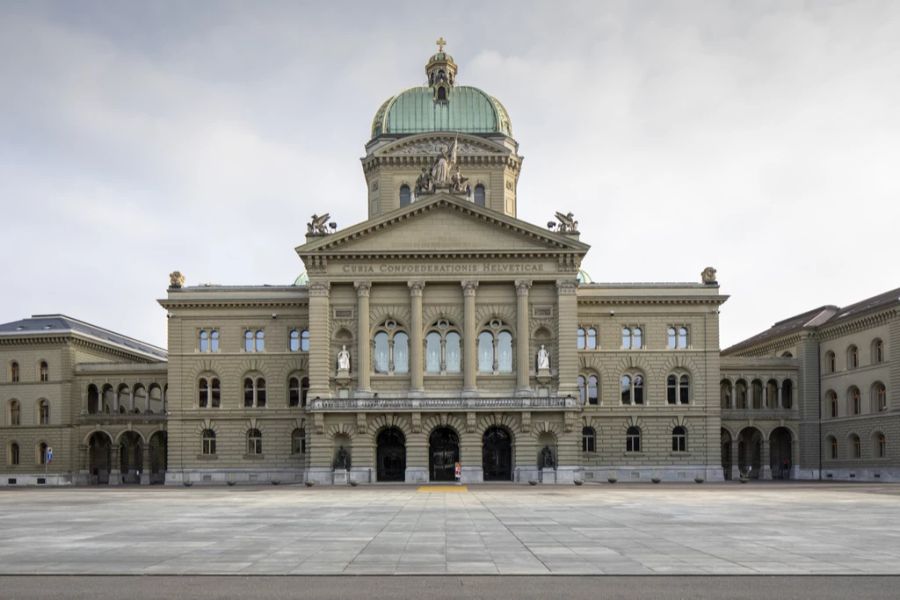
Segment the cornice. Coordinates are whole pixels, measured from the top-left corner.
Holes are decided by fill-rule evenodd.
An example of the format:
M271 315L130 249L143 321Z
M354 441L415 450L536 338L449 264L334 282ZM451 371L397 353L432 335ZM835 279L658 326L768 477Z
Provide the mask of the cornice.
M895 307L875 313L855 318L830 326L826 324L818 329L818 336L821 341L829 341L847 335L882 325L887 323L898 316L898 312Z
M158 300L158 303L165 308L263 308L283 308L290 309L303 308L308 306L308 298L298 299L294 299L290 301L274 300L240 299L233 300L221 299L213 299L207 300L195 298L178 299L169 297L171 298Z
M721 305L727 300L727 296L703 296L683 295L661 296L642 296L628 295L605 297L582 296L578 295L578 305L618 305L627 304L650 305L690 304L697 305Z

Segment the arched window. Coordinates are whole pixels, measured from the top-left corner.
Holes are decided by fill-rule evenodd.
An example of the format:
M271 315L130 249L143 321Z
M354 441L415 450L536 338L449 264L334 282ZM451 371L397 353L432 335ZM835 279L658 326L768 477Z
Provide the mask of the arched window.
M643 332L641 327L623 327L622 332L622 349L641 349L643 346Z
M199 335L199 352L209 352L209 332L206 330L200 330Z
M201 437L201 453L204 455L216 455L216 433L211 429L203 429Z
M409 339L407 334L403 331L395 333L393 340L393 364L395 373L404 374L409 372Z
M162 389L158 384L151 384L148 389L148 403L147 412L151 414L161 414L165 412L163 400ZM217 388L216 393L216 401L218 402L219 393ZM218 387L218 382L216 382L216 387Z
M21 423L21 409L20 404L18 400L11 400L9 404L9 422L10 426L19 426Z
M837 418L839 415L839 404L837 394L833 390L829 390L826 394L826 400L827 408L828 412L825 414L830 414L831 418Z
M877 382L872 385L871 392L871 403L873 412L882 412L887 410L887 398L886 389L883 383Z
M308 376L301 379L301 406L306 408L307 404L308 394L310 385Z
M577 385L579 393L579 399L582 405L586 404L587 400L586 377L580 374L577 378Z
M590 374L587 379L587 396L588 404L597 406L599 398L599 381L596 375Z
M116 395L116 403L118 407L118 412L121 414L125 414L132 411L133 405L133 397L132 392L128 385L123 383L119 385Z
M41 361L39 365L39 378L41 382L45 382L49 381L49 369L47 361Z
M255 378L251 377L245 377L243 386L244 390L244 406L247 408L256 407L261 408L266 406L266 383L264 378L260 377Z
M389 373L389 355L388 334L385 332L377 332L374 337L374 369L376 373Z
M834 460L838 459L838 443L836 438L832 436L827 437L827 441L829 448L829 454L830 458Z
M440 373L442 362L442 339L441 334L435 331L431 331L426 335L425 340L426 347L425 350L425 371L428 373Z
M50 406L49 401L45 399L41 399L38 403L39 425L48 425L50 422Z
M217 408L220 406L221 397L220 382L218 378L214 377L201 377L198 383L198 408L205 408L210 407Z
M836 373L836 357L834 351L828 351L825 355L825 361L824 368L826 373Z
M735 391L736 409L747 409L748 407L747 397L748 393L746 380L738 380L735 385Z
M265 348L265 334L263 330L246 330L244 334L244 352L263 352Z
M147 406L146 401L146 390L143 385L137 384L134 388L133 397L133 401L130 412L138 415L142 410L146 410Z
M789 351L786 351L781 354L781 357L788 358L793 358L793 354Z
M490 330L483 330L478 337L478 370L482 373L511 373L513 369L512 334L505 329L506 325L495 318L490 324Z
M853 458L857 459L861 458L861 442L859 436L855 434L850 434L850 442L852 454Z
M644 379L642 374L636 373L631 374L625 374L620 378L622 404L627 404L642 405L644 402Z
M596 328L587 328L587 349L592 350L597 349L598 345L598 336Z
M264 333L261 329L255 332L255 351L260 352L264 351Z
M591 453L596 452L596 434L594 428L585 426L582 431L582 452L587 453Z
M19 364L13 360L10 365L10 382L15 383L19 382L20 378L20 373Z
M100 412L100 395L98 389L95 384L89 384L87 391L87 408L88 414L96 414Z
M730 381L726 379L720 381L720 408L725 409L729 409L733 408L732 403L732 385Z
M576 346L577 350L582 350L586 349L586 330L580 327L577 329Z
M878 458L886 458L886 438L884 434L880 432L876 432L874 436L874 444L875 456Z
M210 352L219 352L219 330L213 329L210 333Z
M440 319L433 324L425 338L425 371L430 374L447 373L459 373L461 361L460 342L461 338L455 326L449 321L445 319Z
M682 426L675 426L672 431L672 452L687 452L687 435L686 428Z
M884 348L883 341L877 338L872 342L871 349L871 360L872 364L879 364L884 362Z
M478 206L482 207L486 206L486 201L485 186L481 184L477 184L474 189L474 203Z
M688 330L685 326L678 327L678 348L683 349L687 349L689 344L688 337Z
M781 397L782 404L783 409L791 409L793 401L793 380L788 379L783 381L781 390L782 398Z
M251 330L244 331L244 352L252 352L254 349L254 334Z
M861 397L859 389L855 386L851 386L848 390L847 396L848 400L848 415L859 415L861 412Z
M411 202L411 191L409 186L405 184L400 187L399 195L400 205L401 207L408 206Z
M454 331L449 331L445 337L445 351L446 371L450 373L459 373L461 370L461 337L459 333Z
M295 329L291 329L289 336L289 350L292 352L309 352L309 331L306 329L301 330Z
M675 349L677 344L677 333L675 328L671 326L667 328L667 349Z
M256 428L247 430L247 455L260 455L263 453L262 446L262 436L260 431Z
M9 460L9 464L15 466L20 465L20 449L18 443L12 442L10 445Z
M847 369L854 369L858 368L859 364L859 355L857 346L852 345L847 348Z
M626 452L631 452L636 453L641 452L641 430L635 426L631 426L627 429L626 436Z
M667 402L669 405L684 404L688 404L690 400L690 377L686 374L676 374L668 375L666 382L667 392Z
M306 434L304 428L297 428L292 431L291 440L291 453L294 455L301 455L306 453Z
M47 457L47 451L49 447L46 442L40 442L38 449L38 463L45 466Z
M374 334L374 369L376 373L389 374L405 374L409 372L409 338L406 332L398 328L397 322L391 319L387 319L379 326L379 330Z

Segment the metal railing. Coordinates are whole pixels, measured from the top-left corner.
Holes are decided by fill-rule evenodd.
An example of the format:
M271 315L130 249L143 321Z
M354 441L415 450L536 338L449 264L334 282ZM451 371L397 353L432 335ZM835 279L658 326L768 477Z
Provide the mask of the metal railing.
M582 408L578 398L570 397L541 397L519 398L512 397L474 398L352 398L310 399L308 411L385 411L408 410L416 411L423 410L482 410L505 409L534 410L573 410Z

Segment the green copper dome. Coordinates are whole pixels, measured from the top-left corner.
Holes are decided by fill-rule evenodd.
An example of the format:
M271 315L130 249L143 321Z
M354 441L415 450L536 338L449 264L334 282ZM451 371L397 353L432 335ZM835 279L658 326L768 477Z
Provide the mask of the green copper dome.
M512 136L510 119L506 110L498 100L477 88L466 86L455 86L449 89L446 101L435 101L433 87L422 86L409 89L387 100L376 113L372 126L372 138L385 134L413 134L433 132L455 132L475 134L499 133Z

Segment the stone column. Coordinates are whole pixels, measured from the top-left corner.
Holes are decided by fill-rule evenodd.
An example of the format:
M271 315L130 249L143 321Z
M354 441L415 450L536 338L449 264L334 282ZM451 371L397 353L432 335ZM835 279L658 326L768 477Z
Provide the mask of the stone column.
M371 365L370 351L371 347L370 338L370 323L369 319L370 311L370 297L371 283L367 281L356 281L354 285L357 292L358 301L357 310L357 337L358 343L356 355L355 367L357 378L357 391L360 396L368 396L371 391L370 379ZM351 358L351 369L355 368Z
M530 381L530 366L532 359L529 346L530 336L529 291L532 284L531 280L519 280L515 282L517 298L517 333L516 356L516 396L531 396Z
M424 374L423 353L424 349L423 332L423 290L425 285L424 281L410 281L408 284L410 291L411 312L410 353L411 392L416 395L424 393Z
M776 408L781 409L783 408L782 395L782 382L779 381L777 385L777 403Z
M109 485L121 485L120 460L120 447L114 441L110 450L111 461L109 475Z
M476 376L477 361L476 350L477 327L475 306L476 292L478 285L478 281L462 281L464 301L464 324L463 347L463 366L464 378L463 393L473 395L477 393Z
M569 396L578 397L577 380L578 373L577 336L577 282L574 277L570 279L557 280L558 338L557 360L558 392L559 396Z
M313 400L318 397L327 398L331 397L330 384L330 376L335 369L331 357L330 320L330 284L326 282L314 282L309 284L309 322L310 340L309 365L309 385L308 400Z
M772 474L770 462L770 448L769 441L765 439L761 440L760 479L767 480L772 480Z
M142 444L142 457L140 477L140 485L149 485L150 483L151 462L150 449L150 444L148 442Z
M739 479L740 473L739 440L735 439L732 439L731 444L731 455L732 459L731 474L731 479L735 481Z

